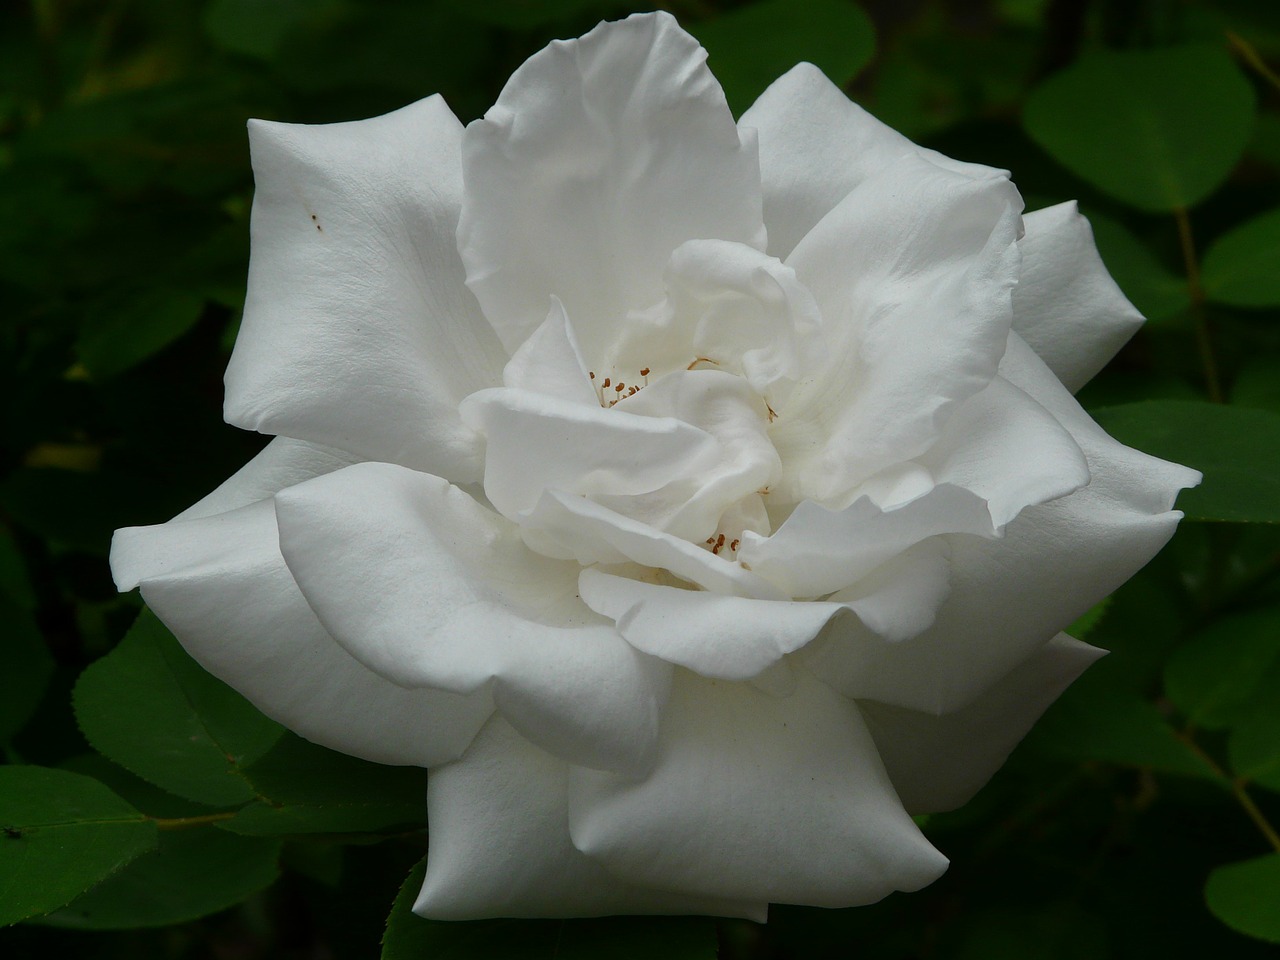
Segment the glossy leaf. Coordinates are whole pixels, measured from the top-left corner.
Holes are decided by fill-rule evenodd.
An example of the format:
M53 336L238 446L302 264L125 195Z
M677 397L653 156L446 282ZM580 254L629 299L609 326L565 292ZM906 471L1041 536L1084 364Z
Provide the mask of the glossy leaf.
M722 85L731 108L738 114L748 108L767 86L801 60L816 64L837 86L847 83L872 59L876 46L874 27L864 11L847 0L766 0L738 9L701 24L689 24L689 28L708 51L708 65Z
M57 909L157 845L157 828L141 813L94 779L65 771L31 766L0 766L0 919L0 926Z
M1189 46L1154 50L1097 53L1083 59L1035 88L1026 103L1022 121L1029 135L1064 166L1113 197L1146 211L1165 211L1192 206L1220 187L1241 156L1251 136L1255 109L1253 89L1228 56L1216 47Z
M1280 661L1280 609L1266 609L1218 620L1193 637L1176 651L1165 668L1165 693L1194 726L1218 730L1237 722L1256 696L1275 694L1262 683L1270 667Z
M153 614L146 610L116 649L84 671L73 693L77 720L90 743L107 757L150 782L192 800L221 806L238 805L258 796L243 773L243 766L265 753L282 733L282 728L259 713L250 703L197 665Z
M1205 473L1202 486L1180 493L1177 504L1189 520L1280 523L1280 415L1265 411L1192 401L1165 400L1135 403L1091 410L1092 417L1117 440L1159 457L1191 466Z
M1216 868L1210 875L1205 887L1205 898L1210 910L1227 925L1244 934L1275 943L1280 942L1280 852Z
M1218 238L1207 250L1203 264L1202 277L1206 296L1215 301L1237 307L1266 307L1280 305L1280 208L1254 218Z

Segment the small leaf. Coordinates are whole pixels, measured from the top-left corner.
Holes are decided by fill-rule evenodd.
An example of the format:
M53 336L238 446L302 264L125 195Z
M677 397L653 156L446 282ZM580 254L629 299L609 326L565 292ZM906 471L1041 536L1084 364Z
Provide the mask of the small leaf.
M1265 856L1216 868L1211 872L1205 887L1205 898L1210 911L1229 927L1247 935L1275 943L1280 943L1280 854L1274 853Z
M1166 693L1193 725L1215 730L1224 729L1240 718L1241 712L1264 687L1259 686L1270 667L1280 659L1280 609L1268 609L1219 619L1178 648L1167 664L1164 676Z
M1212 193L1228 176L1250 140L1255 112L1254 90L1224 51L1209 46L1189 46L1153 50L1095 53L1052 77L1029 94L1022 119L1029 135L1059 162L1109 195L1143 210L1162 211L1190 207Z
M1219 237L1206 251L1202 273L1205 294L1214 301L1238 307L1266 307L1280 305L1280 208L1257 217Z
M723 88L733 113L741 114L771 83L801 60L816 64L837 86L849 82L871 59L875 51L875 32L869 17L857 6L845 0L766 0L739 8L701 24L691 24L689 29L709 52L708 64Z
M1163 459L1185 464L1204 472L1202 485L1179 494L1178 505L1190 520L1273 523L1280 522L1280 415L1266 411L1193 401L1160 400L1090 410L1095 420L1117 440Z
M426 859L414 867L397 895L384 932L381 960L469 960L473 958L501 958L505 960L626 960L716 960L717 938L713 921L689 917L619 917L579 920L535 920L431 921L411 913L426 872Z
M239 805L258 796L241 771L244 765L262 755L280 736L284 729L259 713L249 702L198 666L151 612L145 610L116 649L84 671L72 695L77 719L87 739L99 752L141 777L165 789L198 802L221 806Z
M57 909L157 845L157 828L141 813L93 779L65 771L29 766L0 766L0 919L0 927Z
M219 823L223 829L247 835L285 836L318 833L374 833L425 829L426 823L426 773L420 768L376 764L332 751L286 733L269 752L242 771L261 799L242 808L233 819Z

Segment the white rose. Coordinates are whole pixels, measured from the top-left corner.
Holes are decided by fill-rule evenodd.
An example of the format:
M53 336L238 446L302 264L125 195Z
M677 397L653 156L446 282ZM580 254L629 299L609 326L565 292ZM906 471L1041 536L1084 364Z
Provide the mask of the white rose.
M735 124L699 45L662 13L602 25L579 40L553 43L518 69L487 116L464 129L437 96L373 120L318 126L255 122L250 131L258 186L245 321L226 377L228 422L279 437L210 496L165 525L120 530L111 557L118 585L141 593L200 663L312 741L380 762L429 766L430 858L417 912L439 918L695 912L763 918L769 901L847 907L929 884L947 865L909 816L959 806L986 781L1044 707L1100 653L1058 631L1141 567L1174 532L1173 496L1199 475L1116 444L1071 397L1142 321L1108 276L1072 203L1026 215L1007 173L922 150L865 114L809 64L788 72Z

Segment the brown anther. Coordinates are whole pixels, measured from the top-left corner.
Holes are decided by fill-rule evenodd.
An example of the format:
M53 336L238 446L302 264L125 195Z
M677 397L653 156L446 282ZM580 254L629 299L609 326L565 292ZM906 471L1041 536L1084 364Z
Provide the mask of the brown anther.
M650 372L650 368L646 367L645 368L641 368L639 372L643 376L647 377Z
M777 417L777 414L766 401L765 404L768 415L768 419L771 424Z
M705 542L709 545L714 545L715 543L715 537L709 537Z
M736 552L739 546L741 541L738 539L733 539L730 544L730 550Z
M625 388L625 384L623 382L619 382L614 388L617 393L622 393Z
M589 372L589 377L591 380L595 380L596 376L593 370Z
M628 396L633 395L638 392L640 388L637 386L633 385L628 388Z
M611 383L611 379L608 377L606 377L603 382L602 385L603 388L608 388Z
M713 555L718 555L719 552L724 546L726 538L724 534L720 534L716 537L712 551Z

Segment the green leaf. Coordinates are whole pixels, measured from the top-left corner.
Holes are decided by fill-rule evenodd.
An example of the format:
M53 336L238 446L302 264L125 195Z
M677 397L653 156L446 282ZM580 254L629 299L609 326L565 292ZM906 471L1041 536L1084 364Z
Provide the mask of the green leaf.
M78 356L93 377L100 380L115 376L141 363L183 335L197 323L204 309L204 296L191 292L159 289L147 291L122 303L105 306L91 315L82 330L76 346Z
M735 10L703 23L688 26L709 53L708 65L722 85L735 116L749 107L768 85L800 61L809 61L821 69L836 85L844 86L873 58L876 44L874 28L866 13L846 0L764 0Z
M513 30L528 30L542 25L569 18L600 7L599 0L450 0L450 4L467 16L482 22Z
M184 922L226 909L272 884L278 876L279 841L237 836L220 831L200 827L161 831L158 849L142 855L113 876L41 921L50 925L78 929L120 929L161 926Z
M1089 55L1036 88L1027 99L1022 122L1029 135L1059 162L1112 197L1146 211L1165 211L1190 207L1212 193L1231 172L1251 138L1255 109L1254 90L1226 54L1216 47L1189 46L1143 51L1107 52Z
M84 671L72 695L77 719L87 739L99 752L141 777L169 791L199 802L221 806L239 805L258 796L243 773L244 765L265 753L284 730L193 661L151 611L144 611L116 649Z
M1178 505L1190 520L1273 523L1280 522L1280 415L1266 411L1193 401L1164 400L1142 402L1092 410L1091 415L1108 433L1125 444L1164 459L1188 465L1204 472L1202 485L1179 494Z
M1280 854L1273 854L1216 868L1211 872L1205 887L1205 898L1210 911L1229 927L1247 935L1280 944Z
M1092 607L1066 628L1065 632L1076 639L1085 640L1103 618L1112 602L1112 597L1108 596Z
M501 958L505 960L622 960L713 960L717 955L717 939L713 922L703 918L667 917L615 917L596 920L538 920L428 921L411 912L426 872L425 858L412 870L395 899L383 936L381 960L471 960L475 958Z
M0 744L6 743L21 730L39 705L55 669L54 661L47 648L31 612L18 604L6 592L0 592L0 619L6 626L0 637L0 652L4 665L0 672Z
M277 51L286 34L298 23L316 19L331 11L333 3L318 3L313 0L272 0L264 3L259 0L213 0L206 9L202 19L205 32L218 46L228 51L268 61Z
M1255 218L1219 237L1207 250L1203 265L1202 276L1205 293L1211 300L1237 307L1266 307L1280 305L1280 209L1275 209Z
M1091 212L1088 217L1093 230L1095 241L1106 267L1128 298L1148 320L1156 320L1179 314L1190 307L1189 289L1185 280L1166 268L1146 245L1116 221Z
M1182 645L1169 660L1164 676L1166 694L1194 726L1218 730L1235 724L1258 693L1268 689L1260 685L1271 666L1280 660L1280 609L1267 609L1219 619Z
M1228 755L1231 768L1237 775L1280 793L1280 701L1275 697L1280 670L1272 669L1259 685L1259 696L1250 715L1236 726L1228 741Z
M241 834L281 836L320 833L369 833L420 830L426 827L426 771L415 767L398 767L372 763L332 751L286 733L271 750L244 770L244 775L261 799L242 808L233 819L219 823L221 828Z
M157 845L157 827L142 814L99 783L87 777L65 771L29 766L0 766L0 919L0 927L57 909Z

